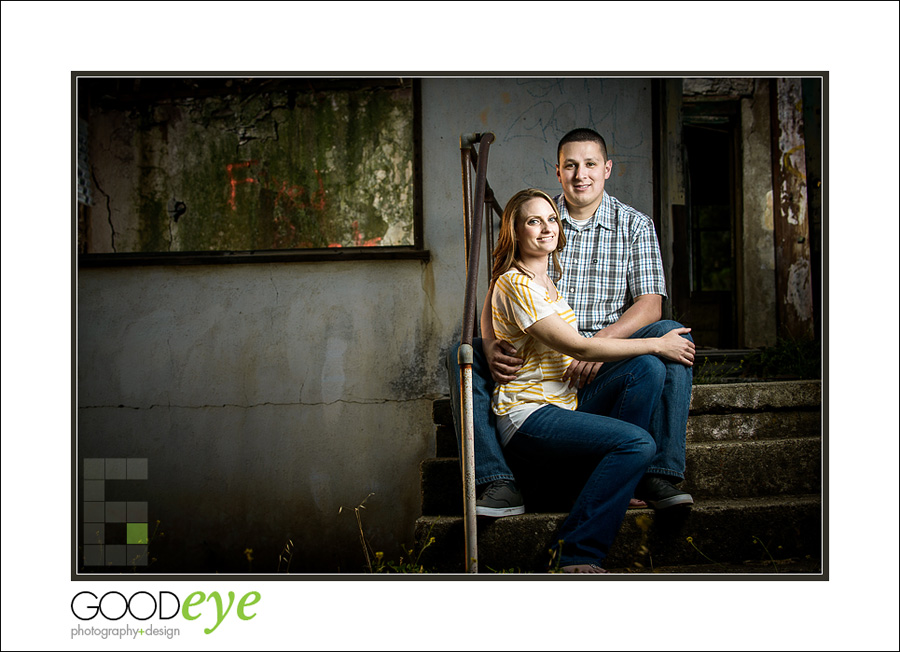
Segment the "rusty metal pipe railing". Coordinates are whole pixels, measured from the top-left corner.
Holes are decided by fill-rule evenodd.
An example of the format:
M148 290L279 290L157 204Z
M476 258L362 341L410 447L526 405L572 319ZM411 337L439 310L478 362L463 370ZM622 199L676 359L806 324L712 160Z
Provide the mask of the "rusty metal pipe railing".
M471 193L470 158L472 142L461 137L460 140L460 151L461 155L463 198L464 244L466 255L466 271L468 274L468 257L469 245L471 234L471 216L470 207L468 199Z
M468 271L466 281L464 317L462 342L471 344L474 331L476 307L477 277L477 268L479 260L481 235L486 191L486 176L489 147L494 138L492 133L482 134L480 142L482 153L478 158L474 191L472 221L469 246L467 256L467 263Z
M460 141L463 162L464 218L466 222L466 284L461 343L459 350L461 412L461 453L463 460L463 490L465 549L465 569L467 573L478 573L478 567L475 480L472 368L474 353L472 345L475 331L478 267L484 210L487 205L489 218L493 193L486 197L486 179L489 148L494 139L493 133L462 135ZM469 161L477 160L474 194L469 212L469 200L470 184L468 170ZM481 154L474 160L472 148L478 142Z
M489 280L491 278L493 245L494 241L493 226L493 217L491 213L491 209L496 202L491 188L486 181L484 212L485 225L487 232L485 240L486 254L486 275Z
M502 216L503 208L496 199L492 189L486 178L485 183L485 187L486 197L490 204L492 209L496 212L498 216ZM470 149L469 152L469 157L473 167L477 168L478 160L478 155L474 150Z

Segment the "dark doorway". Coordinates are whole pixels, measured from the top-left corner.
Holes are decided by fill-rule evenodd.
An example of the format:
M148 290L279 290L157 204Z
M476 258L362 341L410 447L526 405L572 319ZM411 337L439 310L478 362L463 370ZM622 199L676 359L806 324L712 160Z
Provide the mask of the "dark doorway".
M681 320L692 328L693 338L700 348L732 349L740 346L739 320L739 269L741 254L740 229L740 106L735 102L699 102L695 104L685 104L683 140L685 149L686 209L679 240L688 247L688 275L689 301L681 302Z

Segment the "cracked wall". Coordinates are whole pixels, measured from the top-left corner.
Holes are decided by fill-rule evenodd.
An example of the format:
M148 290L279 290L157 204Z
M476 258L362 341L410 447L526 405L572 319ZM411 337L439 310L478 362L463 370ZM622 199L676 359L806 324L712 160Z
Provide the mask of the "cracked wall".
M390 316L409 312L404 297L421 293L421 262L390 263L224 266L215 268L135 268L82 271L79 277L78 347L79 421L79 457L146 457L150 466L150 522L159 519L168 539L155 547L156 572L208 572L244 569L243 550L253 548L260 570L269 569L288 538L305 556L294 569L310 571L360 570L361 558L355 520L338 509L354 507L371 492L367 514L373 524L373 544L393 550L412 541L400 534L410 530L418 511L418 464L433 453L433 427L430 423L433 367L423 359L431 345L416 318L376 323L371 312L353 308L381 295L373 310ZM391 277L392 292L383 293L380 278ZM410 365L419 366L419 382L410 379Z
M128 106L105 101L99 91L90 112L90 151L92 175L99 200L88 228L88 253L231 251L413 244L413 117L411 88L307 91L299 84L297 89L279 87L253 93L135 100Z

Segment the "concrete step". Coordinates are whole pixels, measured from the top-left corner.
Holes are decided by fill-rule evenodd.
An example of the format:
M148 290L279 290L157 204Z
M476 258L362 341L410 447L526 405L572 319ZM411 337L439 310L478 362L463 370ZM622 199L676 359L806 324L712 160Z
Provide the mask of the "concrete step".
M755 412L777 410L791 410L818 409L821 404L821 380L816 380L788 381L697 385L692 388L691 414L745 412Z
M687 435L687 474L681 486L696 498L691 510L633 510L628 513L605 567L623 572L710 573L758 572L769 567L773 557L797 572L819 572L821 556L821 381L786 381L694 386ZM478 518L480 568L487 571L547 572L550 549L588 470L566 466L542 468L538 479L516 471L529 514L501 519ZM438 458L422 462L423 515L415 524L419 547L434 538L421 555L422 563L438 572L462 572L464 552L460 465L448 398L434 402Z
M738 440L740 441L821 436L821 381L792 381L783 382L749 383L694 386L692 394L691 410L687 430L687 442ZM449 397L433 401L437 457L458 457L458 445L452 425L452 416Z
M697 385L692 388L691 414L762 411L784 409L817 409L821 403L821 380L803 380L801 381L788 381ZM433 416L435 424L451 424L451 412L449 396L433 401Z
M606 568L632 572L646 572L661 568L704 566L706 572L741 572L740 568L764 566L773 559L804 559L803 566L813 572L817 561L821 561L821 503L818 495L791 496L712 500L698 502L690 509L673 509L657 513L648 509L629 511L605 564ZM559 527L566 517L565 513L530 513L498 519L478 518L478 561L481 572L547 572L551 564L549 549L556 542ZM416 521L416 543L420 561L429 572L464 573L464 526L462 517L423 516Z
M689 416L687 428L687 442L739 441L766 440L784 438L819 437L822 428L820 411L792 411L744 412L725 414L698 414ZM436 457L458 457L459 453L456 436L451 425L439 424L435 426L436 448Z
M685 480L680 486L698 500L710 498L736 498L774 495L819 493L821 483L821 450L819 438L803 437L777 440L688 443ZM568 511L590 470L567 465L556 468L549 465L540 470L539 477L530 477L524 471L514 470L529 511ZM434 458L421 462L422 511L423 515L459 515L463 514L461 472L458 458Z
M820 411L792 411L738 412L726 414L696 414L688 417L686 442L737 441L768 440L784 438L819 437L822 430Z

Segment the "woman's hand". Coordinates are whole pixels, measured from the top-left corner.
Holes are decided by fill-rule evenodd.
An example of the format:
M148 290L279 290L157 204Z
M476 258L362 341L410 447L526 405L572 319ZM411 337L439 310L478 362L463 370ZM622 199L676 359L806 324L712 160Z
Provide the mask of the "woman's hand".
M659 339L660 348L659 355L672 361L681 363L687 366L692 366L695 354L695 346L693 342L681 335L688 333L692 329L683 327L670 331Z
M495 383L502 384L515 380L518 372L524 363L523 359L517 356L517 351L511 344L503 340L482 338L482 347Z

